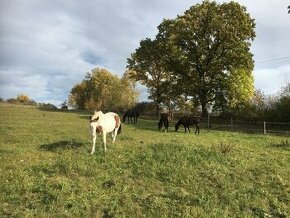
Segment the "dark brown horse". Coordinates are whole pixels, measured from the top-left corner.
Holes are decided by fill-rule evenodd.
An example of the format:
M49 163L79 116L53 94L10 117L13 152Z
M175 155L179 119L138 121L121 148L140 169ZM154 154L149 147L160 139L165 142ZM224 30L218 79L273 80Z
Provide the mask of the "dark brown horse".
M169 118L168 120L169 114L167 113L161 113L158 125L158 130L162 130L161 129L164 124L165 132L168 132L169 122Z
M185 129L185 134L187 128L190 133L190 129L189 126L191 126L195 124L196 125L196 129L195 133L199 134L199 124L201 120L202 119L198 116L189 115L182 117L181 117L177 122L175 126L175 131L178 131L179 127L182 124L183 125Z
M126 121L126 117L127 119L128 124L131 120L131 123L137 123L138 118L140 114L135 108L131 109L130 109L125 112L123 116L123 123L127 122Z
M141 115L146 108L147 107L145 102L143 102L136 104L135 107L132 108L126 111L123 116L123 123L127 122L126 121L126 117L127 119L128 124L131 120L131 123L135 123L136 125L139 116Z

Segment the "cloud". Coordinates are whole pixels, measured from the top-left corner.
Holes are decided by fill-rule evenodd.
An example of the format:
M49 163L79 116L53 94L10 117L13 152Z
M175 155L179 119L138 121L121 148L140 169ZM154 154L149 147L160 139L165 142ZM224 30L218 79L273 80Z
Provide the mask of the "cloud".
M281 67L273 68L263 68L265 69L256 70L254 75L255 81L255 86L256 88L261 90L266 94L274 94L281 90L281 87L288 83L290 83L290 64Z

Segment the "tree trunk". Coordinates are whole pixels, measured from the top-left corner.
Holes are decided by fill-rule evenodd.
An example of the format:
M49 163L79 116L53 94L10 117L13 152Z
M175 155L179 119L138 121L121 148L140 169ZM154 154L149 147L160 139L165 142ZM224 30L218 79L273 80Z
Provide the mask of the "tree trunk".
M203 119L205 117L207 117L208 113L206 106L206 103L203 103L201 104L202 108L202 115Z
M156 114L159 118L160 112L160 110L159 103L157 103L156 110Z

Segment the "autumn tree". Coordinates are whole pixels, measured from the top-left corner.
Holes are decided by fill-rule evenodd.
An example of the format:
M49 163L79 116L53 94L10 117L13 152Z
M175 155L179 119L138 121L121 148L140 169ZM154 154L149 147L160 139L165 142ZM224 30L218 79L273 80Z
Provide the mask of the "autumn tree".
M137 98L137 94L131 84L124 78L120 79L116 76L112 75L108 70L99 68L97 68L86 74L85 79L73 87L70 93L69 100L69 105L75 108L82 109L105 110L119 110L123 107L127 107L132 106L136 102Z
M20 95L17 95L16 99L18 102L26 104L30 102L30 99L28 95L22 94L18 94Z

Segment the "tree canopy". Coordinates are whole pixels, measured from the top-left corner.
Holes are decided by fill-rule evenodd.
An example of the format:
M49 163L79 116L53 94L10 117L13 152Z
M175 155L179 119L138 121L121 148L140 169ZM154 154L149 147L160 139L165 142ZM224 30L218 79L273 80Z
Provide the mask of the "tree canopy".
M194 5L182 15L170 20L163 20L158 27L158 34L154 40L148 39L141 41L140 45L128 60L128 67L134 71L136 75L132 75L138 81L140 81L148 87L151 94L155 92L158 93L158 86L151 86L149 81L155 79L156 84L166 84L165 87L170 91L161 93L167 93L173 97L171 93L177 93L181 96L188 97L192 100L195 106L201 106L203 115L207 114L207 110L210 105L217 109L234 107L241 102L250 98L254 91L252 74L253 66L253 56L250 51L251 42L255 36L254 30L255 26L254 21L247 12L245 7L233 2L219 4L213 1L204 1L203 3ZM156 75L160 75L164 76L159 83L156 79ZM169 98L164 97L161 100Z
M69 98L69 105L75 108L79 109L102 110L104 111L109 110L121 110L130 107L136 103L137 99L137 94L132 84L126 76L120 79L116 76L112 75L108 70L99 68L95 68L89 73L87 73L84 80L74 86L71 90Z
M129 69L131 69L128 73L129 77L134 79L144 85L148 88L149 95L149 99L152 99L156 103L157 107L157 112L159 109L159 105L163 102L165 102L169 95L170 89L170 75L163 67L161 54L160 50L162 49L161 46L157 40L152 40L148 38L140 42L140 47L136 49L135 53L128 59L128 63Z

